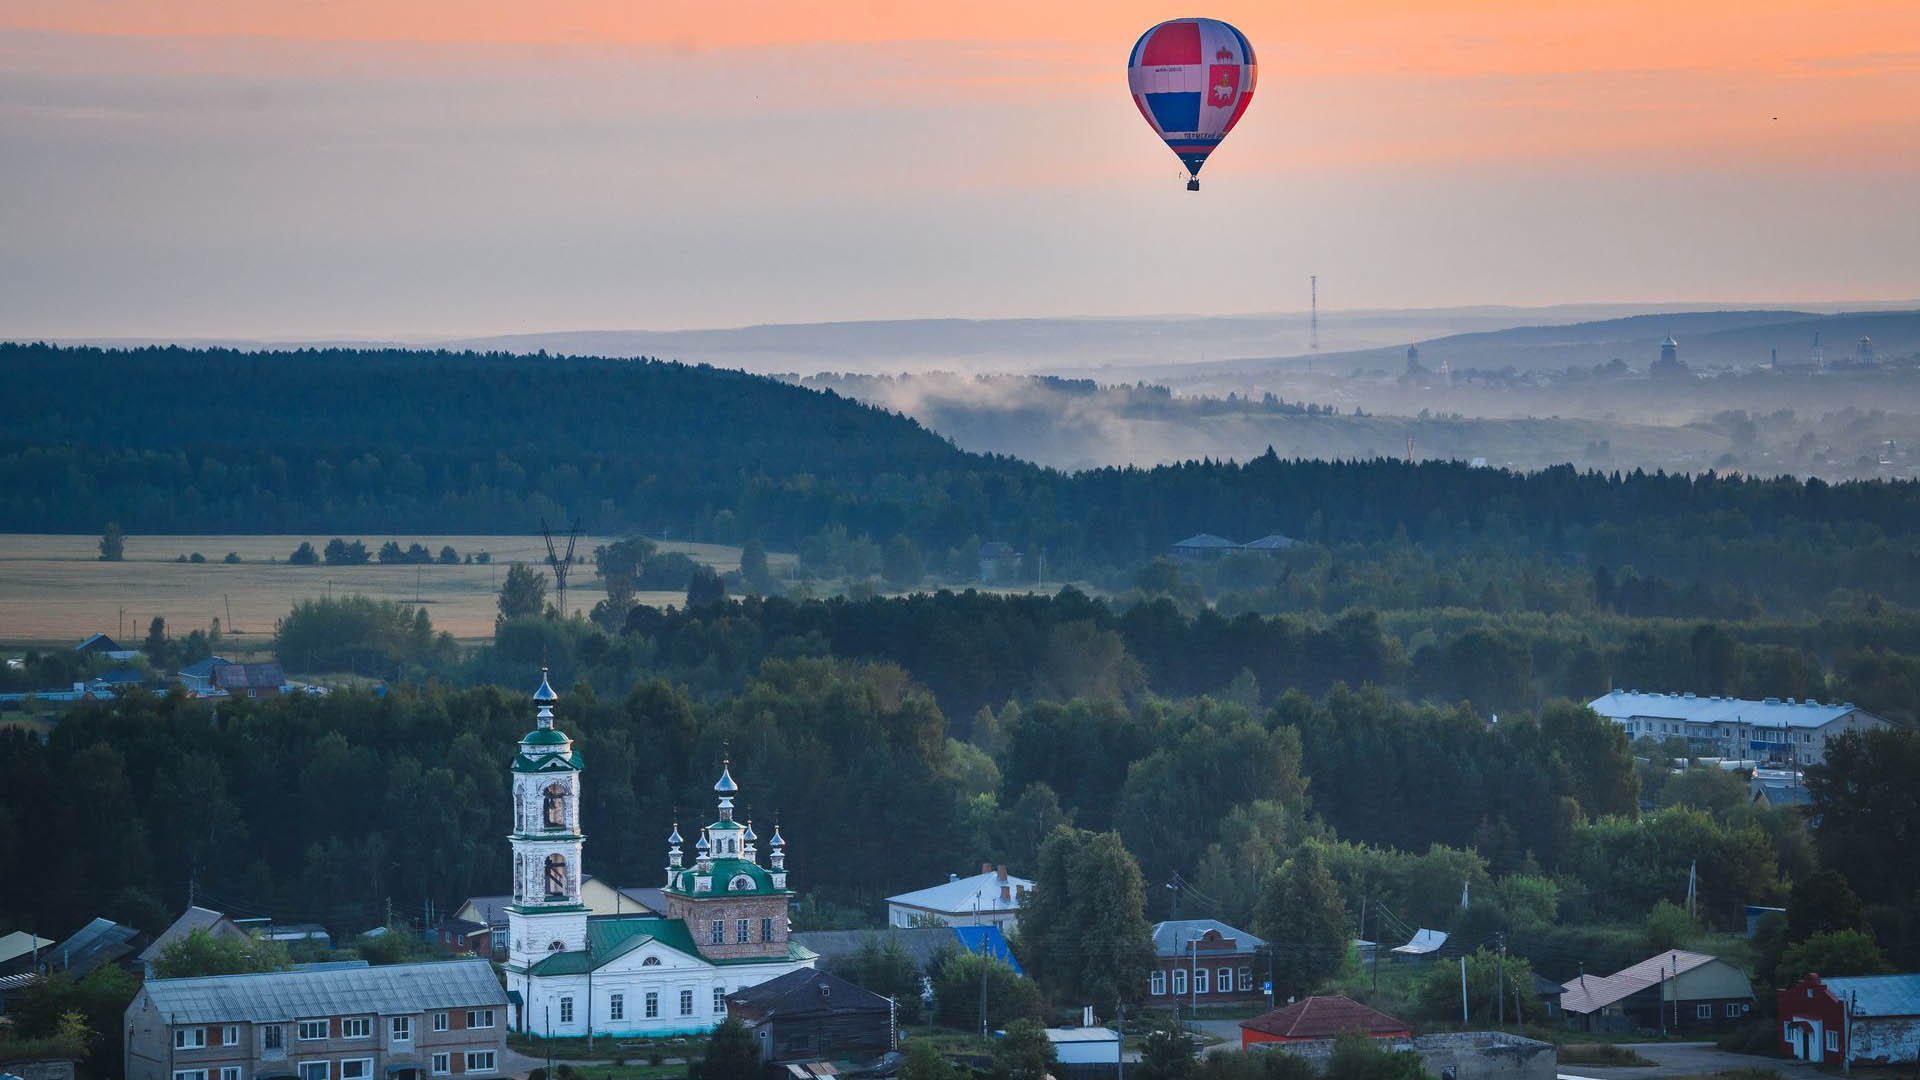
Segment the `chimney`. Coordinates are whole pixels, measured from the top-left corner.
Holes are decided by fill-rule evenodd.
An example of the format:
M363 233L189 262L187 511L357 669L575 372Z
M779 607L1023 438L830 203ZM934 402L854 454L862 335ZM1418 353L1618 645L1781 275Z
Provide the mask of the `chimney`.
M1007 882L1009 877L1007 869L1003 863L996 867L998 880L1003 883Z
M994 869L993 864L985 862L981 864L980 872L983 874L991 873Z

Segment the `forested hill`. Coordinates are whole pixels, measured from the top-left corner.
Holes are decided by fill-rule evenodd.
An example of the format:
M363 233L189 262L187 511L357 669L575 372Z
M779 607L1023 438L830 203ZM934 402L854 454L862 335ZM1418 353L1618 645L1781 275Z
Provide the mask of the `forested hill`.
M0 373L12 405L0 441L0 526L15 531L93 531L114 520L130 532L508 532L575 518L601 534L635 530L794 547L832 527L883 542L900 533L932 553L997 539L1042 552L1058 574L1132 564L1202 530L1244 541L1276 532L1329 543L1387 541L1401 534L1441 551L1492 544L1691 578L1769 580L1804 572L1810 586L1911 590L1920 578L1920 485L1584 473L1566 467L1525 475L1448 463L1286 461L1269 453L1242 464L1211 462L1062 474L1012 459L965 453L911 421L835 396L737 372L646 361L399 351L238 352L165 348L125 351L0 344Z

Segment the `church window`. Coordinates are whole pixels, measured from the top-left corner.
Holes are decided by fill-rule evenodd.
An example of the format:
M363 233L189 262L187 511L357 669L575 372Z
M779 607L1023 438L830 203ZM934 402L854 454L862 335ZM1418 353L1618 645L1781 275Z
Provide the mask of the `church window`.
M725 992L724 987L715 987L712 992L713 998L713 1011L716 1015L726 1013Z
M749 932L750 924L750 920L743 918L736 921L736 944L745 944L749 942L750 938Z
M624 994L615 992L610 995L609 1006L609 1019L614 1020L624 1020Z
M693 991L689 989L681 989L679 996L680 1015L690 1017L693 1013Z
M774 939L773 918L761 918L760 942L772 942Z
M564 942L559 940L555 940L549 943L548 952L559 952L563 951L565 947Z
M560 1021L564 1024L573 1022L573 999L569 996L564 996L560 998Z
M720 945L725 943L725 929L724 922L720 920L712 920L710 927L710 944Z
M659 966L661 962L657 956L647 956L642 962L642 967L655 966Z
M751 877L745 874L740 874L731 879L728 886L729 891L753 891L754 883Z
M543 793L544 809L544 826L549 829L557 829L566 827L566 790L563 785L555 784L547 787Z
M644 999L644 1016L649 1019L657 1018L659 1014L658 992L654 991L646 991Z
M565 857L557 853L548 856L545 864L546 891L549 899L564 898L568 895L567 880L567 867Z

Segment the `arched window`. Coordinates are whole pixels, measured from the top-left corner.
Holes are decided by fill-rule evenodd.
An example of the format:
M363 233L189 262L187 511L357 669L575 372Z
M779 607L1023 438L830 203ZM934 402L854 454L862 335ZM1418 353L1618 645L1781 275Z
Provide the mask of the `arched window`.
M523 853L515 852L514 882L514 900L517 902L523 899L525 878L525 861Z
M547 828L554 829L566 827L566 790L563 785L555 784L547 787L543 793L544 807L544 823Z
M731 879L728 885L728 891L752 891L754 887L753 879L745 874L740 874Z
M548 952L559 952L564 950L564 943L559 940L554 940L548 945Z
M642 962L642 967L655 966L659 966L661 962L657 956L647 956Z
M564 856L556 853L548 856L545 864L546 874L546 891L549 899L564 898L568 895L568 877L566 860Z

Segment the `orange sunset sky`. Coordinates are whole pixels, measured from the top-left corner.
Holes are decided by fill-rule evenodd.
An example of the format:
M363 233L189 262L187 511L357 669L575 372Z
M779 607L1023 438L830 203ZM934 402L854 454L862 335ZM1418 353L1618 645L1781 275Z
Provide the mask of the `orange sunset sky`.
M1302 307L1297 283L1317 272L1333 308L1581 301L1797 301L1920 297L1920 7L1909 3L1210 3L1194 8L1148 3L599 3L0 0L0 275L0 335L417 335L900 317L1259 311ZM1125 94L1125 51L1152 22L1195 13L1233 21L1254 42L1261 64L1259 96L1192 194Z

